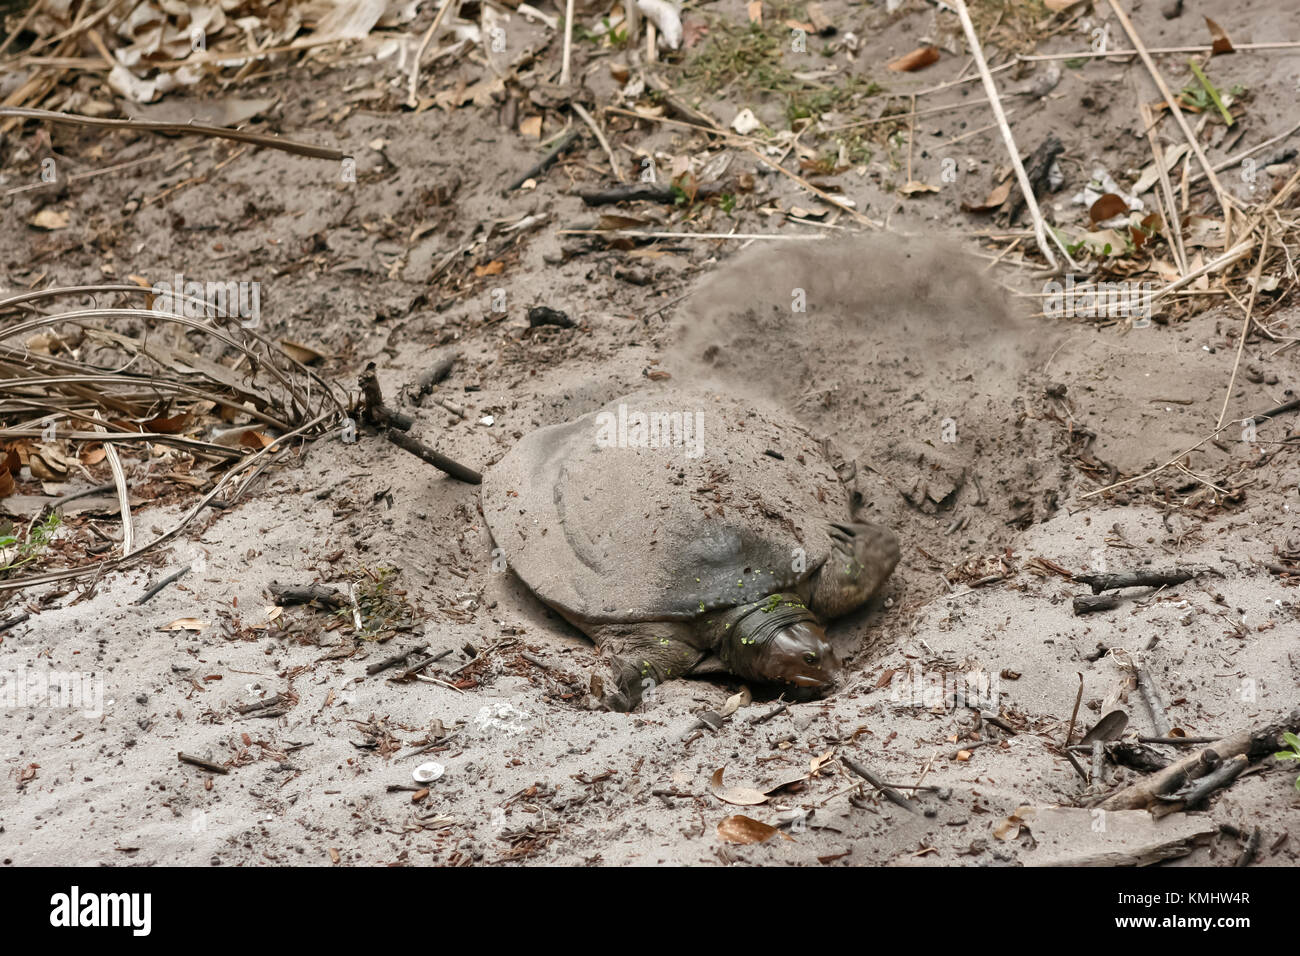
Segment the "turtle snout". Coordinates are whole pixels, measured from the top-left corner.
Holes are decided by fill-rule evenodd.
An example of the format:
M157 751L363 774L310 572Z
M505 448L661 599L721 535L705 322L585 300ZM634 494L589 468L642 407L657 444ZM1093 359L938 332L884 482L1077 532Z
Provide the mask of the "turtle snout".
M811 692L815 695L825 694L832 691L838 686L840 679L840 663L831 646L826 641L819 641L817 646L805 649L799 657L799 664L788 677L788 681L798 689Z

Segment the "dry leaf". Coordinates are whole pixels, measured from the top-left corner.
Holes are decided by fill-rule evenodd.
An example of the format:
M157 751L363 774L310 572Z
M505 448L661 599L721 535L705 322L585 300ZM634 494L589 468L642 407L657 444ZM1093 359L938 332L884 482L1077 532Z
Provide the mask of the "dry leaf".
M1044 0L1044 4L1049 11L1057 13L1063 12L1083 0Z
M16 489L16 485L12 474L7 469L0 472L0 498L8 497L9 495L13 494Z
M1205 21L1212 38L1212 47L1211 56L1221 54L1232 53L1235 49L1226 31L1211 18L1205 17Z
M492 276L500 274L504 271L504 262L500 260L495 260L485 265L479 265L474 267L475 275L478 277Z
M887 69L899 72L909 72L922 69L938 61L940 57L939 49L934 46L925 46L912 51L894 60L887 64Z
M239 443L242 446L257 449L262 449L272 444L273 439L260 431L251 428L245 430L240 434Z
M175 416L155 418L141 423L146 430L162 434L180 434L188 427L191 421L190 413L183 413Z
M326 359L327 355L307 345L288 339L281 339L280 344L288 355L293 359L303 365L308 365Z
M766 803L769 797L754 788L736 787L726 787L723 782L723 776L725 768L719 768L713 773L710 785L710 790L717 798L726 803L744 806L753 806Z
M721 820L716 828L719 836L723 841L747 845L765 842L779 832L778 828L743 815L734 815Z
M159 628L160 631L190 631L199 632L206 626L204 622L196 618L181 618Z
M31 226L48 231L52 231L68 227L70 217L68 212L46 207L38 212L29 222Z
M763 22L762 13L762 0L751 0L747 5L747 11L749 22L761 27Z
M982 204L970 204L963 201L961 206L964 211L975 213L984 213L991 212L1001 207L1008 197L1015 181L1009 176L1002 184L995 186Z
M743 686L740 692L733 695L728 699L718 715L724 718L729 717L733 714L742 706L748 706L752 701L752 694L747 686Z
M62 481L67 477L69 466L67 458L58 450L50 446L44 446L31 452L28 463L33 477L43 481Z
M834 758L834 750L833 748L826 751L819 756L810 759L809 767L811 775L816 775L824 765Z
M1090 207L1089 214L1093 223L1100 222L1121 214L1128 212L1129 206L1127 201L1114 193L1105 193Z
M901 194L908 197L921 193L936 193L939 191L938 187L923 182L912 180L904 184L898 191Z
M519 133L524 136L534 139L540 140L542 134L543 124L543 120L541 115L528 116L519 122Z

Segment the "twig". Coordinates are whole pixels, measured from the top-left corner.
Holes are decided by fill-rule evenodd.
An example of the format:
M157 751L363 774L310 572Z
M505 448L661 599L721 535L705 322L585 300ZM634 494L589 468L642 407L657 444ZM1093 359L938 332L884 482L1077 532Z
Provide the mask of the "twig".
M840 759L848 768L866 780L876 789L880 791L889 801L913 813L919 813L918 809L905 797L900 793L887 785L873 773L842 754Z
M746 150L754 157L768 166L789 178L830 205L844 212L856 221L877 229L883 228L883 226L810 183L805 179L786 169L778 163L764 156L755 149L747 146Z
M123 467L115 446L107 442L102 445L113 476L119 504L119 515L123 529L122 558L128 558L134 551L134 537L128 491ZM101 423L103 419L99 412L95 411L94 415L96 432L106 433L107 429Z
M556 235L596 235L654 239L728 240L824 241L827 237L823 234L789 234L735 233L709 233L663 232L616 229L565 229L557 231Z
M1053 269L1057 268L1057 262L1048 243L1047 230L1032 187L1020 158L1019 152L1007 120L972 21L964 0L952 0L960 18L971 52L981 76L984 87L1014 168L1027 206L1033 219L1036 241L1040 251ZM1072 268L1076 268L1067 251L1062 247L1061 251ZM1060 243L1053 232L1053 239Z
M1233 366L1217 425L1222 426L1228 409L1249 330L1256 298L1269 241L1269 227L1265 225L1259 253L1250 284L1250 291Z
M45 0L35 0L30 6L23 18L0 45L0 56L4 53L15 39L24 31L44 5Z
M1250 759L1243 753L1229 759L1202 776L1195 783L1170 795L1158 794L1152 809L1152 816L1158 818L1181 810L1193 808L1206 799L1214 792L1227 786L1247 768Z
M453 478L471 484L481 484L482 478L480 473L443 455L421 441L396 429L390 427L383 430L381 434L394 444L413 454Z
M1243 160L1287 138L1300 130L1300 123L1297 123L1284 132L1248 149L1242 151L1214 165L1215 172L1221 172L1238 164ZM1194 184L1206 178L1203 171L1192 176L1188 180L1188 184Z
M1242 852L1234 863L1234 867L1239 868L1248 866L1253 860L1258 851L1262 836L1261 827L1255 826L1252 831Z
M142 605L146 603L172 583L178 580L190 571L190 566L186 565L167 577L156 583L146 590L143 595L134 602L137 605Z
M1109 0L1110 5L1165 100L1167 106L1182 130L1194 154L1205 171L1225 216L1225 249L1231 242L1231 221L1232 209L1213 169L1178 105L1175 97L1164 80L1128 16L1116 0Z
M559 82L561 86L568 86L571 78L571 58L575 0L566 0L564 23L564 29L561 72ZM632 0L625 0L626 3Z
M382 671L405 661L414 654L423 653L427 648L427 644L409 647L401 652L366 666L366 674L371 676ZM449 649L444 653L450 653Z
M422 682L433 683L450 689L458 693L465 693L462 689L446 681L426 675L416 673L411 675L417 680Z
M1188 567L1163 570L1145 569L1124 572L1103 574L1076 574L1073 580L1091 587L1093 594L1099 594L1104 591L1135 587L1161 587L1178 585L1194 578L1209 569Z
M1181 233L1181 225L1178 215L1177 204L1166 166L1163 149L1159 142L1155 123L1150 107L1139 99L1139 112L1151 149L1164 195L1165 219L1173 240L1171 246L1176 258L1180 276L1187 272L1187 261Z
M541 175L566 151L573 146L581 134L581 129L571 129L551 151L503 190L503 195L508 195L524 183Z
M336 589L319 584L312 584L297 587L285 585L272 581L268 587L275 604L281 607L315 603L328 608L337 609L345 606L349 603L347 597Z
M1079 686L1071 716L1067 729L1067 733L1064 739L1063 746L1067 748L1070 744L1080 705L1082 700L1084 681L1082 673L1078 673Z
M452 353L441 358L431 367L417 378L413 392L413 397L418 400L432 391L433 387L445 379L460 356L456 353Z
M579 103L573 100L570 104L571 109L583 120L592 131L608 158L615 177L620 183L625 182L626 178L607 139L599 126L589 112Z
M286 701L286 697L282 694L276 694L272 696L252 703L237 706L234 710L241 715L245 715L273 707Z
M421 61L425 52L440 26L445 15L451 4L451 0L443 0L432 23L423 36L412 65L408 83L408 91L407 106L413 109L418 106L418 100L416 94L418 84Z
M1072 606L1074 614L1078 616L1105 611L1112 610L1119 606L1121 600L1118 595L1095 596L1091 595L1082 595L1073 597Z
M1156 687L1146 667L1139 667L1136 674L1139 691L1151 714L1157 737L1168 737L1171 729L1170 723Z
M1148 807L1159 794L1167 794L1185 782L1189 777L1202 775L1221 761L1242 754L1252 757L1262 756L1278 750L1281 731L1300 729L1300 710L1292 712L1284 721L1256 731L1245 730L1221 739L1205 749L1192 754L1131 786L1112 795L1099 803L1099 808L1107 810L1140 809ZM1197 774L1192 772L1199 769L1203 772Z
M787 702L783 702L764 714L752 718L748 723L752 726L761 724L788 710L790 704Z
M160 133L189 134L228 139L281 150L289 153L323 159L342 160L345 154L339 150L302 143L275 136L222 127L190 123L170 123L159 121L97 118L32 108L0 106L0 115L42 120L55 123L113 129L134 129Z
M1140 51L1135 49L1110 50L1028 55L1017 55L1016 62L1029 62L1074 59L1088 59L1139 55ZM1274 50L1300 48L1300 41L1284 41L1247 44L1233 44L1233 52ZM1153 54L1192 53L1213 53L1213 46L1157 47L1147 48L1147 52Z
M225 775L229 773L229 768L217 763L195 756L187 754L183 752L177 752L178 760L210 771L218 774Z

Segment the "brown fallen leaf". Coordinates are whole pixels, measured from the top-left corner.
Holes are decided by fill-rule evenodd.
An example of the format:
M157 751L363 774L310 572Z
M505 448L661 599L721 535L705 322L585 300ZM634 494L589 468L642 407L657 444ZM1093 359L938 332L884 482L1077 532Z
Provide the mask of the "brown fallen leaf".
M737 787L726 787L723 782L723 778L725 767L717 769L712 776L710 784L710 789L714 796L725 803L744 806L754 806L768 802L768 797L763 793L753 788Z
M543 122L541 114L527 117L520 121L519 126L519 133L523 136L535 139L540 140L542 134Z
M1212 47L1211 56L1235 52L1233 44L1225 30L1211 18L1205 17L1205 21L1212 38Z
M188 427L192 419L188 412L170 417L158 417L142 423L142 427L149 431L165 434L180 434Z
M1129 208L1127 201L1114 193L1105 193L1090 207L1089 214L1092 222L1097 223L1127 212Z
M1061 13L1083 0L1044 0L1044 4L1047 9L1054 13Z
M964 211L974 213L984 213L991 212L1001 207L1008 197L1015 181L1009 176L1003 183L993 188L983 202L978 204L973 204L963 201L960 206Z
M296 341L287 339L281 339L280 344L288 355L293 359L303 365L309 365L327 358L326 354L312 347Z
M195 618L181 618L158 628L161 631L182 631L180 630L199 632L206 626L204 622Z
M817 775L822 767L831 760L833 759L835 752L833 748L826 751L819 756L810 759L809 767L811 775Z
M80 458L83 465L90 466L97 464L105 459L107 454L105 449L102 444L97 445L90 445L83 447Z
M922 193L938 193L940 188L920 181L910 180L897 190L900 194L909 197Z
M270 445L274 440L262 432L251 428L245 430L240 434L239 443L242 446L257 449L261 449Z
M47 231L52 231L66 228L69 223L70 216L67 211L57 210L50 207L46 207L37 212L29 221L30 226Z
M921 47L895 59L886 65L887 69L898 72L910 72L922 69L938 61L940 57L939 49L934 46Z
M500 274L504 271L504 262L500 260L495 260L485 265L478 265L474 267L474 272L477 277L481 277L492 276Z
M763 23L762 0L751 0L747 5L747 14L749 22L757 26L761 27Z
M0 472L0 498L7 497L15 492L16 486L13 476L7 469Z
M743 815L734 815L721 820L716 828L719 836L723 841L747 845L765 842L781 831L775 827Z
M28 462L33 477L43 481L62 481L67 477L70 463L63 453L48 444L31 452Z

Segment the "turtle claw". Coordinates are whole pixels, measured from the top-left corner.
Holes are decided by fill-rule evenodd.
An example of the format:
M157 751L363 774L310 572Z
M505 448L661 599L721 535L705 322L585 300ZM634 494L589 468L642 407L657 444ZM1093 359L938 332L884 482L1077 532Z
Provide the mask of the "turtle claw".
M885 527L867 522L831 522L827 532L833 543L834 553L818 572L811 601L812 610L824 619L834 618L864 604L884 583L899 560L899 547L896 537Z

